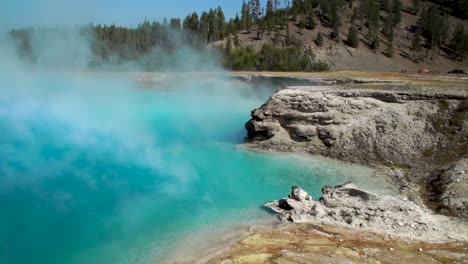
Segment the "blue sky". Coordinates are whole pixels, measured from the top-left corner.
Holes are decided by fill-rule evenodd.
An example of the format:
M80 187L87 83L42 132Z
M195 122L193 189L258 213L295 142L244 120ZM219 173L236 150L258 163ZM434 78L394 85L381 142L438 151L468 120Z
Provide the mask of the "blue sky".
M183 18L190 12L196 11L199 12L212 8L216 8L219 4L225 13L226 17L234 17L236 13L241 10L242 0L0 0L0 26L8 28L32 25L43 26L51 26L85 24L92 22L95 24L110 24L114 23L126 26L135 26L146 18L149 20L161 20L165 17L179 17Z

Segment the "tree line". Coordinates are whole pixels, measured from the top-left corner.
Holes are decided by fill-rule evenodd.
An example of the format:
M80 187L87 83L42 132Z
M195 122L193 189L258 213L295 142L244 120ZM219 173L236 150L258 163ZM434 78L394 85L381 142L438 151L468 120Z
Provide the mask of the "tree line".
M223 57L223 63L228 69L243 70L247 69L258 70L305 70L310 71L327 69L326 64L317 60L310 48L306 48L297 37L297 33L291 33L289 24L293 23L301 30L313 30L319 23L332 31L327 37L337 42L342 42L356 49L363 41L370 49L377 50L382 42L381 35L386 39L387 47L384 53L390 57L394 54L393 42L402 19L403 4L399 0L268 0L263 8L259 0L244 0L240 7L240 12L227 20L220 6L200 13L194 12L187 15L184 19L176 18L165 19L161 22L145 20L134 28L115 25L88 25L80 27L80 34L91 38L92 61L107 61L112 60L120 62L138 59L156 49L160 49L170 52L181 46L187 46L197 49L216 49ZM468 0L434 0L430 1L414 0L409 11L418 16L417 25L413 28L411 49L416 57L424 56L422 51L446 50L457 59L463 60L468 53L468 34L461 23L457 25L455 31L451 33L447 17L453 15L463 19L468 17ZM32 36L38 30L31 27L11 30L10 34L15 39L20 56L34 59L34 45ZM272 42L259 47L252 47L241 42L238 37L241 32L253 35L256 40L263 40L265 33L273 35ZM350 27L345 39L341 39L341 29L344 24L349 22ZM325 36L319 33L313 39L318 46L322 46ZM209 45L220 40L224 41L224 45ZM351 14L350 21L345 21L347 14ZM359 39L360 34L365 39Z

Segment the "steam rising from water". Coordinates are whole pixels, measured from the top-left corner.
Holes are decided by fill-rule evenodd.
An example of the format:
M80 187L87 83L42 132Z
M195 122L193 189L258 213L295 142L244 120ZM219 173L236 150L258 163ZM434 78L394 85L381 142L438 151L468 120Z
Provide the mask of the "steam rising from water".
M302 157L259 154L234 149L235 144L240 143L245 135L243 126L251 109L260 105L271 91L234 82L220 72L216 74L163 74L134 76L129 74L92 73L85 70L89 52L87 40L70 33L69 38L59 39L53 36L38 37L36 47L36 61L32 65L18 59L12 45L2 41L0 52L0 203L0 263L90 263L143 263L164 257L170 252L178 252L171 246L185 233L211 225L232 224L270 216L258 208L262 203L282 196L290 184L301 184L316 197L322 185L337 183L364 175L373 175L368 169L342 167ZM170 63L167 69L174 70L179 65L199 67L209 60L209 69L214 69L215 61L187 49L171 54L179 63ZM137 78L150 78L154 81L142 86Z

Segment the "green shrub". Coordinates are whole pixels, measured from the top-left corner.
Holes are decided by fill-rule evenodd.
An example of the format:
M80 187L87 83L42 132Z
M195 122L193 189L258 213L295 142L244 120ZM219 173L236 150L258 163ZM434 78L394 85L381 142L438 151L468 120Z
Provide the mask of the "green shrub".
M233 70L246 70L269 71L324 71L329 69L329 65L324 62L316 60L315 56L311 50L302 50L296 47L290 47L282 48L269 44L265 44L259 51L255 51L252 47L242 47L232 51L230 54L226 54L224 59L226 68Z

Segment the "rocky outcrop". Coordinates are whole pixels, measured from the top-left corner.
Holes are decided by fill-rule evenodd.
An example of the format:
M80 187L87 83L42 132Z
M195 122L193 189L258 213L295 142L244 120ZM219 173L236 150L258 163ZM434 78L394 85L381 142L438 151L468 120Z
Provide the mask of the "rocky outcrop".
M390 236L406 238L427 241L466 240L468 236L468 226L446 216L436 215L429 211L402 197L388 196L375 194L359 188L351 183L332 187L326 186L322 188L322 197L317 201L310 199L292 199L292 193L289 197L264 205L278 213L281 219L297 223L307 223L355 228L367 231L384 234Z
M291 151L306 152L359 163L383 165L395 169L395 182L404 188L408 183L426 185L434 180L434 172L440 168L457 162L464 157L468 157L468 91L464 89L417 89L395 90L347 89L338 87L311 86L307 87L291 87L278 91L261 107L252 111L250 120L246 124L249 139L245 146L251 148L276 151ZM435 201L444 201L441 196ZM449 209L458 214L458 209ZM455 203L445 203L450 207ZM466 184L466 177L462 179ZM459 195L455 191L452 195Z
M468 159L466 158L457 162L451 166L442 170L437 177L428 184L428 189L430 189L432 195L431 202L435 202L438 206L436 209L440 211L462 216L468 219Z
M350 184L337 186L327 186L322 189L323 195L318 201L314 201L307 193L298 186L293 186L291 194L286 198L267 204L267 207L277 212L283 221L274 228L257 226L250 229L253 233L235 245L231 246L209 261L202 260L196 263L220 263L224 264L241 263L323 263L331 264L352 263L442 263L467 263L468 255L467 246L468 228L467 223L447 216L435 215L403 197L384 196L369 192Z

